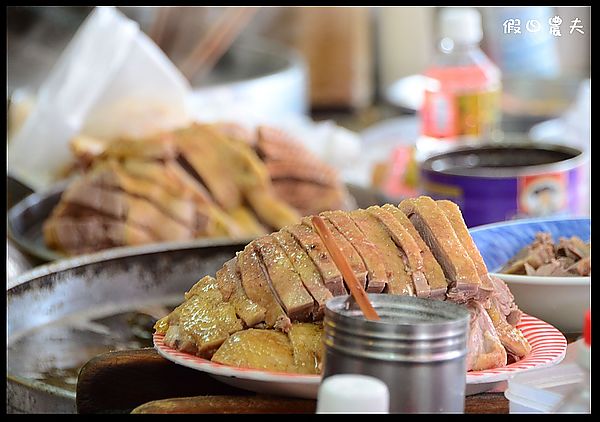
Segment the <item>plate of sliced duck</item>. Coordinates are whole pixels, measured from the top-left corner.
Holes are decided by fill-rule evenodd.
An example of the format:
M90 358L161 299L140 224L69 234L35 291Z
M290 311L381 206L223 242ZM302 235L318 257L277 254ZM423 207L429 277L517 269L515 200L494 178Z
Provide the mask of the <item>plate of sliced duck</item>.
M183 303L155 324L154 345L160 354L171 361L208 373L227 383L258 392L315 398L320 380L322 348L322 325L325 303L333 297L347 294L345 280L310 218L303 218L297 223L252 241L213 276L205 276L185 293ZM465 224L459 207L452 202L421 196L403 200L398 206L389 204L350 211L326 211L319 214L329 229L339 249L343 252L354 275L368 293L406 295L432 300L447 300L467 308L471 314L466 357L468 393L485 391L514 373L556 364L563 359L567 344L563 335L552 326L519 310L507 285L489 272Z
M227 346L216 356L209 360L186 352L182 352L167 345L163 334L154 334L153 338L155 347L159 354L175 363L210 374L217 379L227 384L259 393L281 395L304 398L316 398L321 379L321 375L303 373L297 371L307 371L307 366L295 360L295 356L302 355L293 339L298 334L293 332L307 329L294 323L292 332L287 334L287 341L284 334L274 330L259 330L251 329L240 332L245 334L230 336L229 346L239 341L247 346L246 350L238 349L237 364L243 363L254 367L237 366L217 362L230 359L227 354L234 352ZM565 337L556 328L534 317L524 314L517 327L532 346L531 352L521 360L500 367L483 370L467 372L467 394L475 394L479 392L488 391L514 374L530 370L551 366L560 363L566 354L567 344ZM286 353L274 353L270 341L281 344ZM267 351L267 360L261 361L260 347ZM281 366L279 371L272 369ZM257 369L265 366L269 369Z
M353 197L334 168L306 148L301 141L274 127L260 126L251 130L235 123L195 123L187 127L146 138L103 140L78 135L71 142L74 161L68 178L44 192L36 192L17 204L8 212L8 235L25 251L44 260L53 260L116 247L128 247L156 243L193 241L199 239L252 239L296 222L300 217L331 209L353 209L356 205Z

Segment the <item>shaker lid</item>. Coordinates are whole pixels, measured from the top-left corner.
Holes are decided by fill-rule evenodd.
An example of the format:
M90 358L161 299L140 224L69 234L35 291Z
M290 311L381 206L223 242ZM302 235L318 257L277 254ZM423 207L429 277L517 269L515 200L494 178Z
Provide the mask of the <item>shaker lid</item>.
M389 391L387 385L379 379L371 376L355 374L338 374L325 378L322 382L319 389L317 403L317 413L388 413L389 409Z
M591 347L591 309L588 309L586 313L585 312L584 323L584 339L585 343L587 346Z

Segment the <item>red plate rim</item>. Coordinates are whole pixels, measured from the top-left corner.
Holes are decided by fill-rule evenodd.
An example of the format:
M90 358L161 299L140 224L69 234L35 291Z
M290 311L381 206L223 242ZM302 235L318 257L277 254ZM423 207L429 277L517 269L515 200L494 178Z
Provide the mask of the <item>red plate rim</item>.
M517 326L532 346L532 351L528 356L519 361L503 367L477 371L467 372L467 384L478 384L506 380L512 374L559 364L566 354L567 340L560 331L548 323L524 313L520 322ZM276 381L310 383L319 383L321 375L309 375L260 370L219 364L203 358L176 350L164 344L164 335L153 333L154 348L165 358L178 364L215 375L267 381Z

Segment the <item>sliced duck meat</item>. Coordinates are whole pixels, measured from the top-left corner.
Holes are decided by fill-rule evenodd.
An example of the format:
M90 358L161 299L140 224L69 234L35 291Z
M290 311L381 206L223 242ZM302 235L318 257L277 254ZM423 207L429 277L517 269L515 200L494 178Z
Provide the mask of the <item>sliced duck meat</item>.
M387 275L387 283L385 292L392 294L409 295L414 295L411 278L405 266L405 258L404 254L395 244L387 232L374 217L364 210L356 210L349 213L350 217L362 232L372 243L376 244L382 256Z
M188 292L187 299L170 314L166 317L169 325L165 338L166 345L176 348L182 343L189 342L189 337L193 339L196 349L195 354L209 359L213 354L231 334L243 329L243 325L236 315L235 309L231 304L224 301L213 277L206 276L192 287L193 294Z
M323 330L322 325L310 323L297 323L293 325L288 333L288 337L292 346L295 368L295 372L309 374L316 374L320 373L320 368L323 355L323 344L322 340Z
M254 213L247 206L242 206L228 212L228 216L235 221L237 226L242 229L242 233L246 236L250 236L257 237L268 234L269 230L259 222Z
M413 283L413 290L418 297L430 297L431 290L423 272L424 266L422 252L420 248L409 232L400 224L390 212L380 207L372 206L366 210L375 217L386 230L398 248L402 250L403 254L402 256L405 260L405 267L407 268Z
M176 148L173 142L172 136L168 133L162 133L156 136L148 137L143 139L121 138L114 142L108 142L104 150L101 155L105 158L122 159L126 159L132 157L149 160L165 160L173 159L177 154Z
M213 362L236 367L248 368L271 371L284 372L294 372L294 359L292 346L286 334L274 330L252 329L248 329L234 334L230 337L227 340L211 358Z
M565 256L573 259L576 261L580 259L585 258L590 256L590 244L586 244L582 239L576 236L573 236L570 238L561 237L558 244L556 248L556 256Z
M225 301L230 302L234 307L238 316L244 323L248 327L252 327L264 321L266 316L266 309L262 306L250 300L243 289L242 282L237 263L237 258L233 258L225 263L221 269L216 272L216 279L217 285Z
M193 175L201 181L215 199L216 202L226 210L232 209L241 205L242 201L242 195L233 178L231 177L229 168L220 164L228 159L213 145L214 138L211 133L204 128L197 125L192 126L192 127L175 131L176 143L182 158L187 166L186 170L193 171Z
M44 236L49 246L72 255L81 251L91 251L99 248L103 249L116 246L131 245L139 245L154 242L155 238L145 230L122 221L98 215L79 218L75 218L67 216L55 217L46 221L43 226Z
M467 371L476 371L505 366L507 363L507 353L500 340L490 317L481 304L476 301L469 301L466 306L471 313L470 327L467 348Z
M262 266L259 258L251 243L241 252L237 254L238 266L241 275L242 285L249 299L255 303L266 309L265 320L267 327L274 327L286 331L290 328L291 322L283 310L270 286L266 271Z
M336 228L331 222L324 220L325 225L329 229L336 244L346 258L354 274L361 285L365 288L367 284L367 270L361 257L353 246ZM313 226L310 218L306 217L302 219L302 223L306 225L316 232L316 230Z
M463 302L479 296L479 287L481 283L474 264L468 253L462 245L449 221L433 199L429 197L422 196L414 199L406 199L401 202L399 207L408 217L423 239L427 244L444 271L446 278L452 282L447 297L455 302Z
M556 245L554 243L550 234L543 232L537 232L535 238L532 243L524 247L512 258L504 265L500 272L509 274L563 277L580 275L585 274L589 275L590 270L589 265L590 243L586 244L583 240L575 236L568 238L561 237Z
M229 138L241 141L250 146L254 146L257 140L256 135L253 131L248 129L240 124L233 122L218 122L213 124L213 127L222 134Z
M411 235L421 250L422 254L425 276L430 287L430 298L443 300L446 298L447 284L447 280L441 267L430 250L406 215L398 208L390 204L385 204L382 208L391 213Z
M328 211L321 214L325 220L331 222L334 227L354 246L364 263L367 271L367 277L366 292L382 292L388 281L388 277L384 262L382 255L375 244L370 241L358 227L354 221L350 218L346 212L340 211Z
M252 207L256 214L263 223L277 230L289 225L299 222L300 216L298 212L292 207L276 197L274 192L270 189L261 190L257 189L244 192L245 198Z
M462 214L458 205L453 202L446 200L439 200L435 202L442 210L451 224L455 233L474 264L481 283L479 289L479 294L478 298L483 301L490 297L494 290L494 285L489 275L488 270L480 253L472 238L464 221Z
M336 187L320 185L310 182L286 179L273 180L273 189L278 198L280 198L295 208L302 216L315 215L327 210L345 209L345 191Z
M261 259L262 264L266 270L270 285L278 298L290 320L303 322L310 320L315 304L312 297L305 288L300 277L294 270L292 264L274 237L270 235L254 240L252 243L256 252Z
M529 267L529 271L534 270L545 264L549 263L555 256L554 246L551 241L547 242L547 236L539 236L539 233L533 243L524 247L512 258L504 265L500 272L508 274L514 274L521 275L526 274Z
M206 188L199 180L186 171L178 161L171 161L164 164L165 173L168 178L168 184L172 186L178 186L176 188L179 192L184 191L184 192L189 191L199 205L215 205L215 202Z
M325 285L333 296L343 295L347 293L344 285L343 278L339 270L333 261L326 247L317 233L307 226L303 224L296 224L284 228L283 230L291 234L309 256L319 271Z
M160 186L143 179L137 179L130 176L114 161L110 161L105 164L95 168L90 176L92 181L100 186L124 191L133 196L147 200L172 218L189 227L196 227L197 223L196 204L191 200L182 198L181 196L174 196Z
M335 170L321 162L303 161L294 160L292 156L290 160L274 160L266 162L266 166L272 179L274 180L283 179L289 179L310 181L317 184L325 186L335 186L338 182L338 176Z
M194 125L194 131L204 138L205 146L210 148L213 154L217 156L219 161L215 165L227 173L228 182L237 190L238 198L228 198L229 204L223 207L227 210L236 209L244 200L249 203L260 220L267 225L276 229L280 229L286 225L296 223L300 217L294 208L277 198L273 190L269 173L254 151L244 144L228 138L222 135L210 125ZM221 165L222 162L232 163L227 168ZM206 161L208 157L197 157ZM205 175L200 175L203 180ZM218 178L213 181L218 182Z
M313 320L320 320L323 318L325 303L334 296L331 293L325 285L322 277L318 269L308 255L291 234L285 231L281 231L273 234L276 239L292 264L296 272L300 277L305 287L314 299L316 306L313 312Z
M257 129L257 141L256 148L259 154L265 161L289 159L291 157L299 157L306 161L320 161L318 157L311 153L287 133L279 129L266 126L259 126Z
M517 360L527 355L531 350L531 346L520 330L507 322L506 317L502 314L501 306L496 298L492 298L490 306L486 310L496 330L497 335L506 351Z
M496 300L499 309L505 317L507 321L513 326L516 326L520 321L522 313L519 309L514 300L514 297L504 281L497 277L491 276L490 278L494 286L494 291L493 296Z
M159 240L185 240L193 238L194 234L191 229L172 219L161 211L148 201L130 196L124 192L110 190L91 184L89 179L82 179L72 184L64 193L62 200L85 207L96 210L100 213L144 228Z
M567 269L571 274L582 276L591 276L591 256L583 258L578 261L572 265Z

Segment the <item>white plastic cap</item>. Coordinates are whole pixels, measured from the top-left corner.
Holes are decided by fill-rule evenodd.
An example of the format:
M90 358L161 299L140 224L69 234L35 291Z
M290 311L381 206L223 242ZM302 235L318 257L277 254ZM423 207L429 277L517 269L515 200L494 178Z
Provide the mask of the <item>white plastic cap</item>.
M446 7L440 11L440 33L442 38L449 38L458 43L476 43L480 42L483 36L481 17L480 13L474 8L464 7Z
M389 391L387 385L382 381L374 377L364 375L352 374L340 374L328 377L323 380L319 389L317 403L317 413L389 413Z

